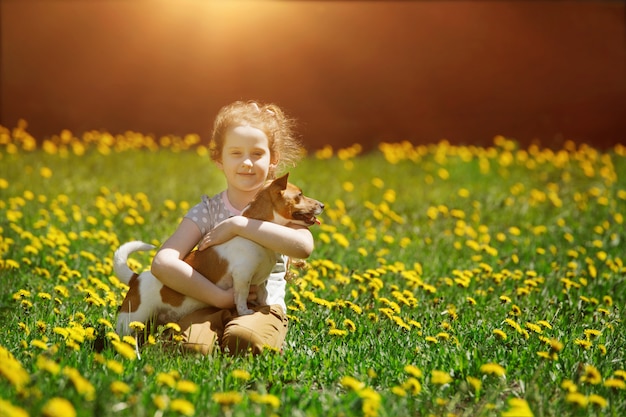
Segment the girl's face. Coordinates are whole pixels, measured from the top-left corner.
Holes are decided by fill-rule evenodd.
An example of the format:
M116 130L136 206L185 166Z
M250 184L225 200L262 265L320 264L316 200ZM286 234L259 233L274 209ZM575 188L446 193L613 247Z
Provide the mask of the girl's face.
M229 129L224 136L224 145L221 154L221 160L217 161L217 165L224 173L227 181L228 187L245 192L255 191L265 183L270 169L275 168L276 164L272 161L267 136L262 130L248 125L240 125Z

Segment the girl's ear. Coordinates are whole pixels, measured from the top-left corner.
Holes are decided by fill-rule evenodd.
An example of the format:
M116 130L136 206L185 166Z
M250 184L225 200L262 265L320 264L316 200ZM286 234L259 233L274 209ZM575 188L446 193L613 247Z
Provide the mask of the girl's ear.
M270 163L270 168L272 171L276 170L277 167L279 163L279 156L278 152L276 152L271 156Z

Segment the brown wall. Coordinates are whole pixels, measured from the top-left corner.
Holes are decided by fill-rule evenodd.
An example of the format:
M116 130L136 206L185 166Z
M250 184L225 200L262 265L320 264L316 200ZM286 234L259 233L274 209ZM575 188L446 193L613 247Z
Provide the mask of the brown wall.
M447 139L454 143L487 144L499 133L526 144L535 139L558 147L566 138L603 147L626 140L626 16L624 2L581 1L527 2L519 1L313 2L126 1L2 0L1 7L0 124L11 127L24 117L33 136L44 137L68 128L77 133L92 129L105 129L114 133L130 130L158 134L198 132L207 139L213 116L220 106L236 99L256 99L276 102L299 119L302 135L312 149L330 143L337 147L382 140L424 143Z

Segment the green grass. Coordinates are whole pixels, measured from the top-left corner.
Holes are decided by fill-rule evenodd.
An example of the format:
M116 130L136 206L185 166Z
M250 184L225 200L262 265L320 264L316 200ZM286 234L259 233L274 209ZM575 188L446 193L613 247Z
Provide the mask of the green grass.
M47 415L150 416L154 415L409 416L555 416L618 416L626 408L624 308L626 301L623 254L626 201L626 154L621 146L604 153L586 146L553 151L542 149L519 150L513 142L498 138L493 148L456 147L443 143L419 147L395 143L367 155L354 155L354 149L341 150L331 157L321 152L307 156L291 173L290 180L327 205L320 226L312 228L317 243L308 268L288 285L290 327L284 352L234 358L217 353L207 357L181 354L179 347L159 337L142 348L140 360L110 342L117 309L126 289L113 277L111 255L121 242L136 238L159 244L171 234L188 207L204 193L213 194L225 187L222 176L205 154L179 142L151 151L141 136L121 137L108 144L96 133L81 141L66 134L51 148L28 150L29 139L20 132L0 132L0 315L4 329L0 349L0 415ZM132 266L140 270L149 266L150 254L136 254ZM504 373L488 373L489 364L499 364ZM102 351L96 348L101 339L107 340Z

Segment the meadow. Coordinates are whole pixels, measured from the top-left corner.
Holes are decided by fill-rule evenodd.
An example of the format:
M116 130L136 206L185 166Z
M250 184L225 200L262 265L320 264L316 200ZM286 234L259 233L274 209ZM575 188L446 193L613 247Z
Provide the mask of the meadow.
M226 184L197 135L157 137L131 132L121 135L90 131L77 138L67 130L38 144L22 124L12 129L0 128L0 317L3 329L0 344L0 416L371 416L621 416L626 408L626 380L624 310L626 303L624 253L626 198L626 147L618 146L605 151L567 141L562 149L520 148L515 141L497 136L490 147L454 146L445 141L419 147L406 142L383 143L367 154L357 145L343 149L323 148L309 154L290 173L290 180L327 205L319 226L311 227L317 245L305 268L288 285L289 333L283 351L233 358L218 351L209 356L183 354L176 342L161 336L162 328L151 334L137 355L132 337L121 338L113 332L117 309L127 289L112 273L112 254L120 243L137 238L158 245L171 234L186 211L202 195L220 192ZM131 266L137 270L148 268L152 254L134 254Z

